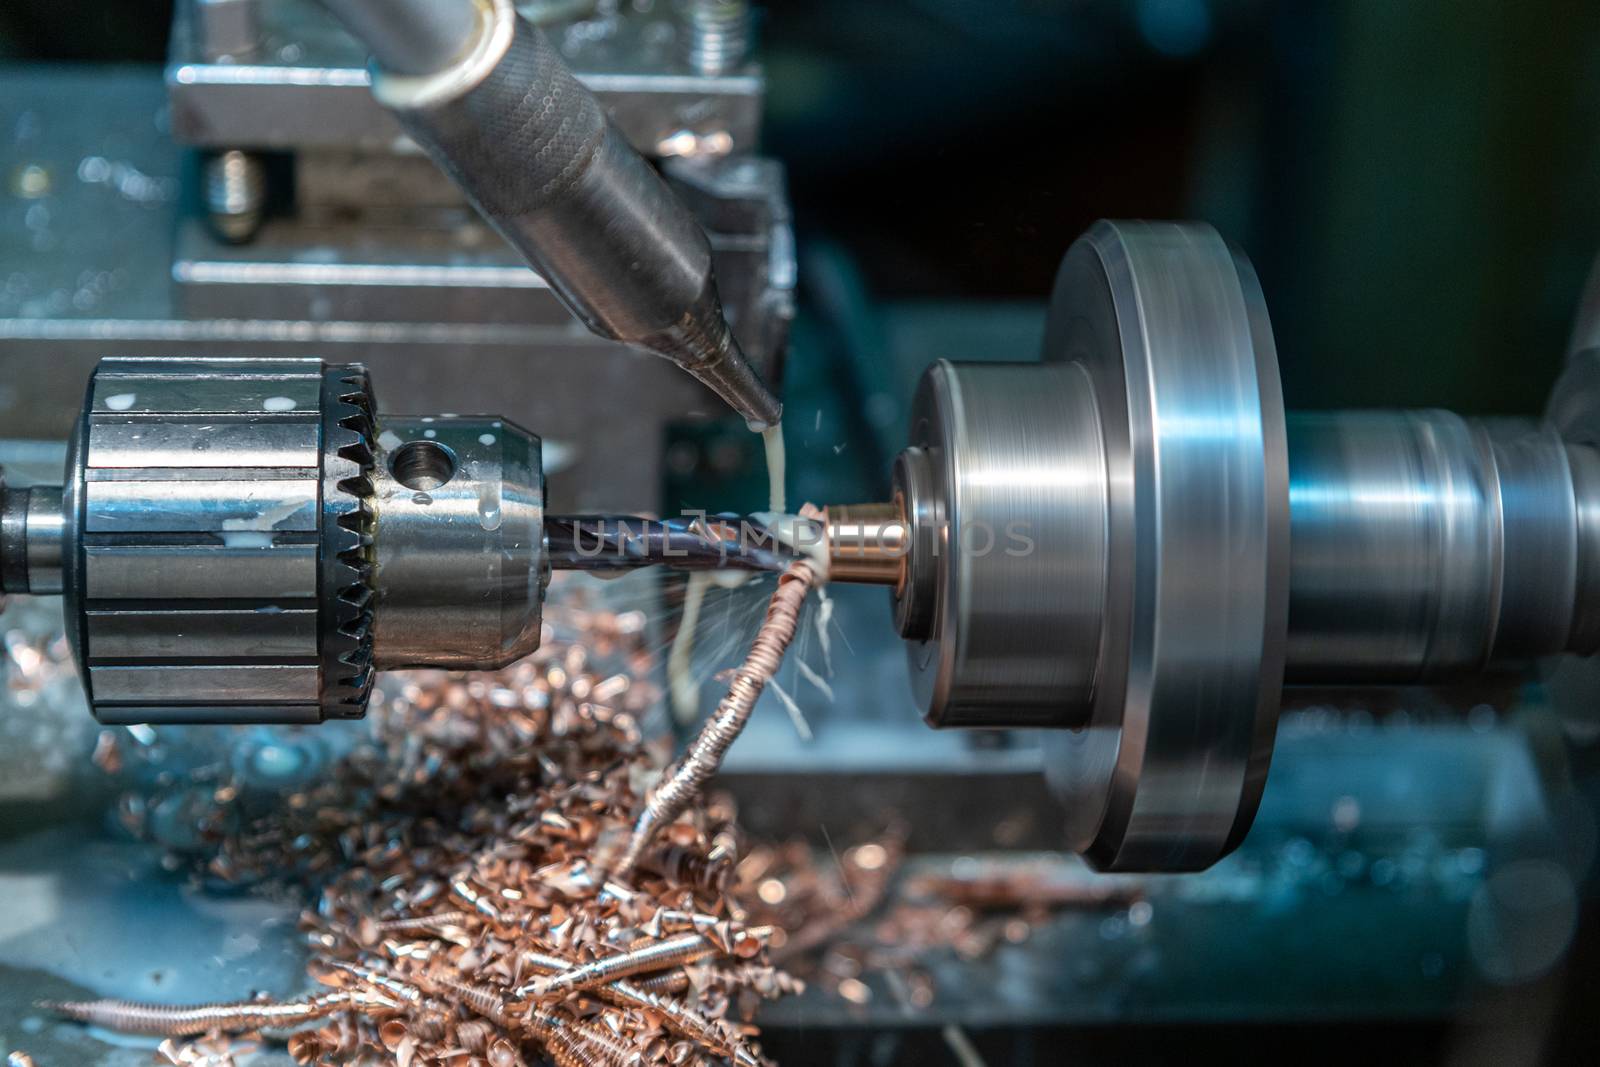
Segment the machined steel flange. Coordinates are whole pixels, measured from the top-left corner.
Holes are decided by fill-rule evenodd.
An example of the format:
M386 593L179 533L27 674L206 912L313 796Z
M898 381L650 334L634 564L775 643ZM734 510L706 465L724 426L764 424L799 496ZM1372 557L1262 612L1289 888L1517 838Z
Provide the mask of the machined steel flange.
M1234 847L1248 830L1265 784L1283 684L1425 685L1503 664L1600 649L1600 333L1600 298L1592 295L1544 425L1431 411L1347 411L1284 415L1271 328L1253 269L1207 226L1100 222L1070 249L1056 281L1041 363L937 363L926 373L914 408L911 441L894 466L895 501L887 507L904 531L870 555L835 545L845 575L895 584L897 625L908 642L916 691L933 726L1045 727L1046 770L1065 802L1066 843L1102 869L1176 871L1204 868ZM1600 687L1589 661L1566 657L1556 677L1589 709Z
M1283 408L1271 328L1254 270L1208 226L1102 222L1072 247L1058 276L1045 342L1045 360L1080 367L1093 383L1105 450L1107 518L1106 615L1089 720L1080 731L1052 735L1050 773L1066 804L1068 841L1102 869L1198 869L1210 864L1242 840L1258 806L1274 741L1285 651L1289 557L1288 475Z
M1271 332L1254 272L1208 226L1102 222L1072 246L1057 278L1041 364L937 364L926 374L914 408L911 444L895 466L896 492L912 536L896 608L920 700L933 726L1056 727L1047 743L1051 778L1066 800L1067 843L1103 869L1185 870L1205 867L1234 846L1248 827L1261 794L1273 742L1285 655L1289 515L1284 417Z

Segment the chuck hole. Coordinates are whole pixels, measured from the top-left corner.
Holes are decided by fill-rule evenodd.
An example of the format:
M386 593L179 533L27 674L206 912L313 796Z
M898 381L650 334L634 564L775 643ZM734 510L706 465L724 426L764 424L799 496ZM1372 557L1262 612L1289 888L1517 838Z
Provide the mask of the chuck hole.
M456 468L455 456L448 448L433 441L409 441L393 451L390 460L390 468L395 480L411 490L431 490L446 484L454 475Z

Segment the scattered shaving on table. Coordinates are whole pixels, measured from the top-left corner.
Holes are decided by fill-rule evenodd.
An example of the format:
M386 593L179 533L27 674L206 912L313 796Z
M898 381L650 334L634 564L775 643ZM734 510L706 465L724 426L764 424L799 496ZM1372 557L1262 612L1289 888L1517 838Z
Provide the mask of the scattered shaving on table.
M1060 862L964 857L955 866L958 872L906 871L905 828L894 825L836 853L820 852L803 840L748 849L735 870L732 893L748 902L749 919L787 931L784 939L771 945L770 959L826 992L861 1007L873 1000L873 978L905 1009L922 1010L934 1006L938 990L931 964L938 958L972 961L986 958L1004 945L1021 943L1063 911L1105 912L1148 907L1141 884L1127 880L1064 876Z
M286 1044L298 1063L516 1067L549 1059L560 1067L704 1063L763 1064L751 1019L761 1002L803 991L800 974L850 1003L866 1004L875 973L909 1007L928 1008L936 996L926 954L946 950L968 959L1022 938L1054 909L1122 907L1137 897L1124 886L1092 888L997 868L966 877L902 876L905 835L895 827L829 856L802 840L744 848L730 799L694 792L683 816L655 823L626 886L606 874L619 868L670 752L643 742L637 722L657 702L641 614L593 611L552 604L542 649L518 666L493 674L405 673L383 677L361 742L310 785L252 815L231 769L212 763L123 797L121 819L132 832L147 831L156 808L183 810L192 847L175 850L171 864L189 862L204 881L314 897L301 922L310 948L308 986L280 998L184 1007L104 1001L49 1005L65 1016L112 1028L162 1035L161 1059L195 1067L230 1067L261 1038ZM110 775L123 769L123 732L106 731L94 760ZM790 627L804 588L774 600L781 625ZM167 803L198 789L206 804Z
M234 811L238 792L212 768L202 770L214 805L196 816L206 879L311 891L316 901L302 916L313 986L278 999L180 1008L105 1001L50 1006L73 1019L169 1036L162 1055L173 1064L231 1065L241 1037L284 1039L297 1063L515 1067L548 1058L561 1067L725 1062L750 1067L764 1063L751 1019L760 1002L800 991L802 985L770 960L781 930L753 921L730 886L740 847L731 806L702 800L658 827L625 884L607 879L666 755L644 745L637 720L657 699L648 683L641 618L555 610L582 638L547 632L540 652L504 672L463 677L428 671L385 677L371 713L370 737L309 786L253 819Z

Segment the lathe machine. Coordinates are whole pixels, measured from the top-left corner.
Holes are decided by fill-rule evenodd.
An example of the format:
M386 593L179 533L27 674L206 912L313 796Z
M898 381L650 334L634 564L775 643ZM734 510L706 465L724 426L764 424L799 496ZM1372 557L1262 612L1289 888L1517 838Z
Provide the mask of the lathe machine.
M280 730L363 716L378 672L401 668L497 669L534 650L553 571L770 569L806 550L825 556L832 589L884 672L842 683L812 749L767 727L729 781L772 802L832 774L858 778L845 792L908 804L907 782L952 775L954 797L1007 797L963 818L982 842L1062 849L1113 875L1208 871L1192 883L1265 901L1282 864L1237 856L1269 789L1284 707L1335 706L1339 693L1477 687L1501 707L1508 677L1550 677L1565 721L1587 724L1600 622L1600 297L1593 285L1543 418L1464 416L1440 409L1286 412L1268 303L1246 252L1203 222L1099 221L1067 249L1050 297L1042 345L927 366L881 500L823 499L810 539L773 537L775 515L748 522L757 544L704 520L723 500L661 501L666 424L689 411L732 412L753 431L780 426L796 266L781 165L756 153L763 82L745 4L724 1L624 12L505 0L399 3L198 0L178 6L165 85L171 138L194 151L189 179L204 208L181 213L169 240L117 244L121 224L179 196L176 181L82 146L70 174L36 150L17 170L6 226L33 246L0 299L0 350L13 390L49 378L14 435L65 440L64 474L0 482L0 593L56 597L88 709L104 728L271 724ZM1281 811L1266 818L1266 847L1292 849L1325 888L1375 877L1356 844L1310 846ZM908 719L850 724L852 694L902 707L908 690L928 727L976 732L894 765ZM1292 779L1357 762L1342 726L1328 738L1302 715L1287 729ZM10 116L21 150L72 139L99 117L61 115L38 100ZM1516 832L1548 824L1535 777L1516 757L1485 791L1523 788ZM65 227L77 210L111 227L91 270ZM1415 766L1376 790L1402 808L1433 788ZM1444 713L1440 733L1476 744L1498 718ZM1576 881L1521 872L1532 895L1555 892L1576 922ZM1365 804L1352 784L1326 798L1346 839ZM1474 901L1475 870L1450 847L1449 899ZM613 560L579 550L608 520L625 527ZM1501 757L1411 753L1448 770ZM1567 945L1544 960L1506 965L1508 982L1544 972ZM1405 843L1432 871L1442 845ZM1055 979L1040 979L1020 1003L1043 1004ZM796 801L828 825L827 797ZM385 404L392 378L409 403Z
M1203 225L1101 223L1069 251L1056 287L1042 361L930 367L916 398L912 442L895 462L893 503L832 509L813 536L829 550L834 580L889 584L924 718L934 727L1050 728L1051 778L1064 795L1068 843L1105 870L1202 869L1236 846L1249 829L1269 768L1283 684L1405 684L1470 675L1500 661L1592 653L1600 636L1600 472L1592 409L1600 351L1578 352L1544 426L1468 419L1442 411L1284 415L1266 306L1247 260ZM5 592L63 593L67 626L92 711L101 722L311 722L362 715L374 670L405 667L496 668L534 650L549 571L547 521L538 437L500 418L384 416L361 367L294 362L132 359L105 361L91 380L64 485L7 490L0 527ZM646 550L632 564L677 562Z

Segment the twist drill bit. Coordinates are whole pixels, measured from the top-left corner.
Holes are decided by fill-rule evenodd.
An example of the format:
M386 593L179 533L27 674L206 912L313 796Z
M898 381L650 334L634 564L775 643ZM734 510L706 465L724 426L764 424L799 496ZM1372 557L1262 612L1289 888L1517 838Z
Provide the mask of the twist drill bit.
M545 518L546 552L552 568L605 574L655 565L686 571L731 569L777 573L783 571L797 558L794 550L777 541L767 527L754 519L729 516L660 519L626 516L576 515Z

